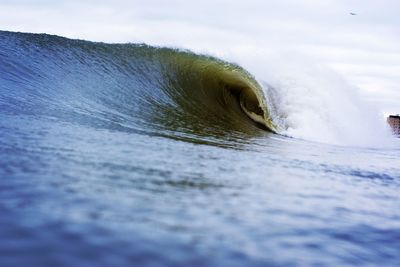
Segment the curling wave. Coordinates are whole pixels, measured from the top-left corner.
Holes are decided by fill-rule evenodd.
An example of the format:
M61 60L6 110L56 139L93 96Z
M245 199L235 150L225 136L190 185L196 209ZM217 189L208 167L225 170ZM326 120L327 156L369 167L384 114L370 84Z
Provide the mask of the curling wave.
M154 134L167 135L188 134L216 136L231 136L235 133L254 135L262 130L276 132L277 129L270 117L267 102L260 85L251 74L239 66L213 57L195 54L189 51L149 46L141 44L110 44L73 40L51 35L0 32L0 84L2 92L2 110L38 116L43 115L61 118L70 122L108 128L112 124L122 130L127 128Z
M349 86L338 77L318 66L314 68L310 64L297 66L293 59L287 60L257 58L247 54L239 60L231 59L247 68L214 57L196 54L190 51L137 44L109 44L69 39L52 35L6 32L0 32L0 107L3 113L25 114L50 117L76 124L121 131L131 131L197 142L211 142L215 145L238 140L242 141L257 136L266 136L268 132L318 142L343 145L381 146L390 136L374 110L364 104Z

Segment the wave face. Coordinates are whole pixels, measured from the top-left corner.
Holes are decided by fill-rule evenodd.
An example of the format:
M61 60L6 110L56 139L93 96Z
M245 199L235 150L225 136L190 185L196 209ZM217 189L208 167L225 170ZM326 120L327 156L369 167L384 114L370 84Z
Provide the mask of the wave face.
M2 80L1 85L8 93L1 99L2 110L7 112L54 117L72 122L105 128L114 127L176 138L190 138L200 140L204 137L208 140L228 140L227 136L245 136L264 135L265 130L278 131L269 116L269 112L261 87L249 73L239 66L222 61L216 58L200 55L185 51L134 44L108 44L66 39L61 37L46 35L1 32L0 72Z

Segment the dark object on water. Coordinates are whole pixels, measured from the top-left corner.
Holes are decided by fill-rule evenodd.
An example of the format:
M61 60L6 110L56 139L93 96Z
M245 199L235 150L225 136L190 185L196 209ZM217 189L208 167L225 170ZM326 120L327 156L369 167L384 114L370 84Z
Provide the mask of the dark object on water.
M389 115L389 118L388 116L387 121L391 128L393 133L400 136L400 115Z

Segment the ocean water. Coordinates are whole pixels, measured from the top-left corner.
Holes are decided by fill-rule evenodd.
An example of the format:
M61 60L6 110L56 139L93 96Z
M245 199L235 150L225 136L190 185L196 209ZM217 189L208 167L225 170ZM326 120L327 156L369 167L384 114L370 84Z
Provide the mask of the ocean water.
M366 115L370 111L335 75L322 71L292 75L285 80L284 67L261 71L252 67L256 60L239 60L240 64L190 52L141 44L108 44L74 40L49 35L0 32L0 266L388 266L400 266L400 140L388 136L382 122Z

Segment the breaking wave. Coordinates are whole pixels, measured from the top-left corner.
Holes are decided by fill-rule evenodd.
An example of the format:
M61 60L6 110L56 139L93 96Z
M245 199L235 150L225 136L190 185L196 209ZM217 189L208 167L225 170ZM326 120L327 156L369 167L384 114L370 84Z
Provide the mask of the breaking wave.
M240 66L211 56L195 54L189 51L138 44L109 44L75 40L43 34L32 34L0 32L0 86L2 93L0 105L3 112L53 117L69 122L107 128L111 124L121 130L128 129L161 136L188 138L205 136L216 139L260 135L266 131L311 140L332 143L346 143L341 141L345 140L352 145L358 139L358 130L365 131L374 126L365 122L360 106L350 97L348 92L341 90L342 97L330 94L343 84L327 84L324 79L326 75L314 73L306 79L274 74L285 73L287 68L268 69L248 67L252 73ZM333 115L333 109L339 107L352 107L344 112L339 110ZM357 129L351 129L351 125L357 125ZM353 120L349 124L349 115Z

